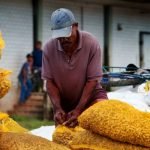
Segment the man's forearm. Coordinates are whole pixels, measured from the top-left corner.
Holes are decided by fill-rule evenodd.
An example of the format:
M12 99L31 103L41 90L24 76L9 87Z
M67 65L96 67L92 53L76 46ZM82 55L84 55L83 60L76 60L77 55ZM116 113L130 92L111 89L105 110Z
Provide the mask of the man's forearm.
M46 86L48 94L51 100L53 106L55 110L63 109L62 108L60 102L60 96L59 91L55 84L54 85L53 81L49 80L50 81L46 81Z
M96 80L94 81L88 81L85 86L80 100L76 108L77 110L82 111L83 111L87 103L89 102L90 98L91 95L96 86L97 82Z

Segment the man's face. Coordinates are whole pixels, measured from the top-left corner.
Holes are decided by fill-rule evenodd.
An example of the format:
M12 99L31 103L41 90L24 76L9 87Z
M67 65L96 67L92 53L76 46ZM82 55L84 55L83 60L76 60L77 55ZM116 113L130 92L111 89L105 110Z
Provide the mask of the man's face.
M31 56L27 58L27 61L30 63L34 62L33 61L33 57Z
M78 29L77 25L72 25L72 32L70 37L65 37L57 38L60 42L61 45L64 50L70 50L71 52L72 47L73 49L75 45L76 47L77 41L77 29Z
M36 47L37 49L41 49L42 45L41 43L36 43Z

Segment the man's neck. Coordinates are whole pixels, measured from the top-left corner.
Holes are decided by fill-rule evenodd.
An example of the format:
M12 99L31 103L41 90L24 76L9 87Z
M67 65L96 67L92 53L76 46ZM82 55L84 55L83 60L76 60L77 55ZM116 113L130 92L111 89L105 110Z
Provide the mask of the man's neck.
M72 47L68 48L69 49L64 49L64 50L68 55L72 55L75 50L77 49L79 42L79 33L77 31L77 35L76 40Z

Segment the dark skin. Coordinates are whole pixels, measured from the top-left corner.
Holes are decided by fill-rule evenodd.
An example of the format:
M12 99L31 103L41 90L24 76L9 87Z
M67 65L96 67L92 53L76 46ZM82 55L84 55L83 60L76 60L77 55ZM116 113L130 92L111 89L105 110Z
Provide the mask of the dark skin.
M65 125L69 127L74 127L78 124L77 119L78 117L82 112L85 108L86 105L89 101L90 96L95 88L97 83L97 81L87 81L83 90L82 95L77 106L76 105L75 109L67 113L62 109L61 104L61 100L59 92L59 90L55 84L52 80L48 80L46 85L48 93L50 97L55 111L54 114L54 118L56 125L61 124ZM58 38L63 49L70 58L71 58L73 53L76 49L78 45L79 40L78 35L78 24L73 24L72 27L72 32L70 37L64 38Z

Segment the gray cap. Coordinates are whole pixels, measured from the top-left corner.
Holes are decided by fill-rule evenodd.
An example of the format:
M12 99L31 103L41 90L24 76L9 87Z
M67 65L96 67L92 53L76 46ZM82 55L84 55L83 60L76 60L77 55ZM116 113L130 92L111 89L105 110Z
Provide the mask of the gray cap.
M53 38L64 37L69 37L71 35L72 29L72 24L76 22L75 18L73 14L70 10L63 8L61 8L56 10L52 13L51 20L51 24L52 36Z

